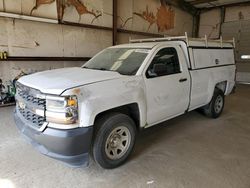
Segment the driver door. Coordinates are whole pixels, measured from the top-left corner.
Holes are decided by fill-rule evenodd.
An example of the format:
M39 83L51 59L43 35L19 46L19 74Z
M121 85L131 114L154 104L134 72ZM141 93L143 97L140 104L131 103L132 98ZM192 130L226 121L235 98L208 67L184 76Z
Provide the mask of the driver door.
M184 57L182 50L178 45L174 47L164 47L157 50L155 54L153 59L149 65L146 71L146 76L145 80L147 100L147 122L149 126L171 118L178 115L183 114L187 110L189 103L190 81L190 77L187 66L186 60Z

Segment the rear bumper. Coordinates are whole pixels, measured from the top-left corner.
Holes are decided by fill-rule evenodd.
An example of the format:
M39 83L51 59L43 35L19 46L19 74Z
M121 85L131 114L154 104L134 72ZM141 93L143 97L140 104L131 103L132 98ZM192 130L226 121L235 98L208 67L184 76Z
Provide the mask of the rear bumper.
M15 111L14 117L17 127L19 130L29 143L31 143L37 150L43 154L53 158L61 161L69 165L74 167L83 166L87 166L89 162L89 151L91 143L92 138L93 128L92 127L82 128L78 128L66 130L55 129L47 127L43 132L37 131L22 121L18 116Z

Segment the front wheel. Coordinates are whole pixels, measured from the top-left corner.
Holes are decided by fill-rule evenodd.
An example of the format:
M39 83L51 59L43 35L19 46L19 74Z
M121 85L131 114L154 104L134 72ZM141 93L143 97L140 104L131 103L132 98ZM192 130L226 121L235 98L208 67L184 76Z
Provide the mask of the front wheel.
M218 118L221 114L224 108L224 94L221 90L216 88L214 92L214 94L210 103L204 107L203 108L203 112L204 112L206 116L214 118Z
M95 135L93 146L93 155L94 159L101 167L109 169L117 167L123 164L131 153L135 142L136 131L136 127L134 121L128 116L124 114L116 113L112 113L103 116L103 117L97 120L96 129L97 129Z

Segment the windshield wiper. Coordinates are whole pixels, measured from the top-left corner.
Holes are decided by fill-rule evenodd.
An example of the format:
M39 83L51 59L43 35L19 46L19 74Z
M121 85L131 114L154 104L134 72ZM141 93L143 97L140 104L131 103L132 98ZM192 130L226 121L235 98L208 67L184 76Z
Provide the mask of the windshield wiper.
M93 68L87 67L83 67L81 68L90 69L97 70L108 71L112 71L104 68Z
M91 69L91 68L83 66L80 68L90 69Z
M105 68L96 68L95 70L110 71L112 71Z
M117 72L117 71L104 68L95 68L85 67L81 67L83 68L96 70L107 71Z

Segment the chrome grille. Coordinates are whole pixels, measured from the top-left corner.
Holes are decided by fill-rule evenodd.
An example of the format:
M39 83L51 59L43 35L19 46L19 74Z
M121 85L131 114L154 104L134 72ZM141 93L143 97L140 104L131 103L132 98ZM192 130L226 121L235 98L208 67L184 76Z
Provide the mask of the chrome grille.
M36 114L35 114L30 110L26 108L25 109L21 109L19 106L18 109L20 113L23 117L24 119L25 117L25 120L29 121L30 124L35 127L39 128L44 124L45 120L45 118Z
M33 96L23 91L18 91L18 95L23 99L28 102L30 102L35 105L42 107L44 107L46 102L45 99L41 99Z
M17 83L17 90L16 99L17 109L19 113L32 127L37 128L39 129L45 122L46 121L44 113L45 113L46 105L46 101L44 95L43 95L37 90L23 85L19 83ZM39 110L39 115L38 113Z

